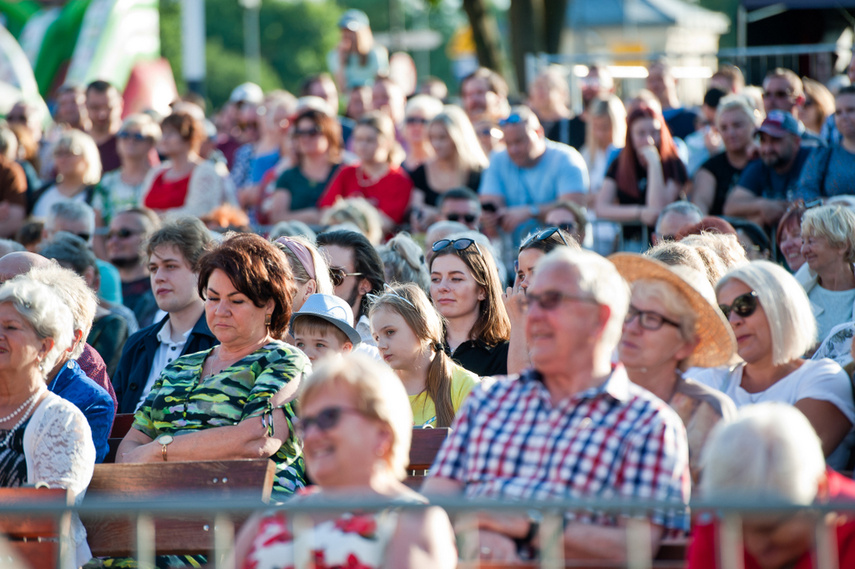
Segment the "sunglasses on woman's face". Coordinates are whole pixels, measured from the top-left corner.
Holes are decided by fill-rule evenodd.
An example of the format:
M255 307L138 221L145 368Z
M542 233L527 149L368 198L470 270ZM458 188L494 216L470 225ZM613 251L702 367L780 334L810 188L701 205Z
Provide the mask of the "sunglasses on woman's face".
M304 416L297 419L294 423L295 434L300 438L303 438L310 427L315 426L322 432L326 432L336 427L341 417L345 413L351 413L364 415L364 413L356 409L341 407L329 407L322 410L313 416Z
M467 238L454 239L456 240L447 239L443 239L435 242L431 248L434 253L439 252L451 246L457 252L463 251L474 245L475 248L479 255L483 255L477 243L473 239Z
M752 315L757 309L759 302L756 291L751 291L735 298L731 305L718 304L726 319L729 319L732 312L742 318L746 318Z

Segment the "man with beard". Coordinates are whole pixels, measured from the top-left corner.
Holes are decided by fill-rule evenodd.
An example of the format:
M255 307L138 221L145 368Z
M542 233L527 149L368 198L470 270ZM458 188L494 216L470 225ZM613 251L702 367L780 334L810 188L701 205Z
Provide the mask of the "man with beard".
M333 278L334 290L335 295L343 299L352 307L356 328L364 345L377 346L370 332L370 326L367 315L368 309L367 294L378 294L383 291L384 281L383 264L378 254L366 237L354 231L346 230L324 232L317 236L316 242L320 250L327 258Z
M723 210L725 215L745 218L762 226L770 226L776 224L785 211L788 202L794 198L801 172L812 150L801 145L801 130L799 122L789 113L779 110L772 110L767 116L758 130L760 138L760 160L749 163L743 172L737 185L727 197Z
M460 86L460 95L463 108L473 123L484 117L492 121L497 121L507 116L509 111L508 94L508 85L501 76L490 69L481 67L463 79Z
M92 82L87 86L85 103L88 116L91 122L90 134L97 144L104 173L117 169L121 165L117 149L117 140L116 135L120 129L122 123L123 99L116 87L105 81L97 80Z
M146 208L133 208L122 212L113 217L110 223L106 247L109 261L118 269L122 285L123 304L133 311L141 328L152 325L158 307L151 289L145 253L145 245L152 233L160 227L160 220L154 212Z

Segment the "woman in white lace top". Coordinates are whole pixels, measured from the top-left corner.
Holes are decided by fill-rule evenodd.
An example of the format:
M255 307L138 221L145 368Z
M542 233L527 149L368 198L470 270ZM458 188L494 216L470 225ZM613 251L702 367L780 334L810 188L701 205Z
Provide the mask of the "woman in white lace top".
M81 499L94 471L95 451L89 426L83 414L72 404L47 390L45 382L46 371L51 370L58 358L71 344L72 316L68 309L47 286L21 275L0 286L0 487L11 487L43 483L52 488L68 488L77 499ZM75 514L72 524L72 536L76 553L72 566L77 567L87 562L91 556L85 540L85 531Z

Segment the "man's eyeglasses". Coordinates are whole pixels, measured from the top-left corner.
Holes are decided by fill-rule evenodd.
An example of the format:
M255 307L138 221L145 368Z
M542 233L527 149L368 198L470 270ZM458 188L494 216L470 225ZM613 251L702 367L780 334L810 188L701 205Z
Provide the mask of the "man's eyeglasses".
M121 131L116 134L117 139L121 139L132 140L138 142L146 141L150 138L138 132L131 132Z
M447 220L451 221L460 222L464 222L468 224L474 223L477 218L477 216L473 214L468 214L450 213L445 216Z
M569 300L587 302L598 304L596 300L591 297L567 294L559 291L546 291L539 294L528 292L522 299L522 307L527 312L535 304L544 310L554 310L562 301Z
M344 281L346 277L353 276L361 276L364 274L360 272L347 273L344 268L331 266L329 268L330 277L335 287L336 286L340 286Z
M391 296L399 299L414 309L416 309L415 305L408 299L396 292L388 283L384 283L384 289L382 293L378 295L370 294L370 293L366 295L371 303L374 303L381 299L384 296Z
M106 234L107 240L114 238L125 239L131 236L140 234L141 232L132 230L127 228L121 228L114 231L110 231Z
M363 412L356 409L341 407L329 407L322 410L313 416L304 416L296 419L294 423L295 434L300 438L304 438L305 434L311 426L316 426L321 432L326 432L336 427L341 417L345 413L349 413L365 415Z
M660 330L665 323L680 329L679 323L653 311L644 311L630 305L627 312L624 322L625 325L629 325L637 316L640 325L642 329L653 331Z
M726 319L729 319L731 312L733 312L742 318L746 318L754 314L759 304L759 300L756 291L751 291L735 298L731 305L718 304Z
M484 256L478 245L473 239L467 238L454 239L456 240L447 239L443 239L435 242L431 248L434 253L439 252L451 246L455 251L460 252L465 250L474 245L475 248L479 255Z
M567 242L561 233L559 227L551 227L543 230L532 235L524 242L522 244L520 248L523 249L527 248L536 242L539 242L547 240L557 233L561 241L565 246L569 246Z

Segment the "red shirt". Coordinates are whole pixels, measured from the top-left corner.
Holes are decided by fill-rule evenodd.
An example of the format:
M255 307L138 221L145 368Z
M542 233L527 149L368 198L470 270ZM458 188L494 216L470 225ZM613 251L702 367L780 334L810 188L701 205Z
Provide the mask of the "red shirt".
M694 527L688 557L687 569L718 569L718 524L714 521ZM839 569L855 567L855 511L843 512L844 518L836 528L839 565ZM850 502L855 501L855 482L829 469L828 473L829 501ZM814 569L813 552L809 550L797 560L791 569ZM744 555L744 569L761 569L756 560L746 551Z
M180 207L184 205L188 191L190 178L192 173L178 180L172 181L165 181L166 169L158 174L152 183L152 186L144 201L144 205L149 208L158 211L167 210Z
M379 180L372 184L365 177L363 172L359 166L344 166L325 191L318 202L318 207L322 209L333 205L339 195L343 198L354 197L363 197L378 209L384 213L396 223L402 223L409 204L413 185L412 181L403 169L396 167L391 167L388 173Z

